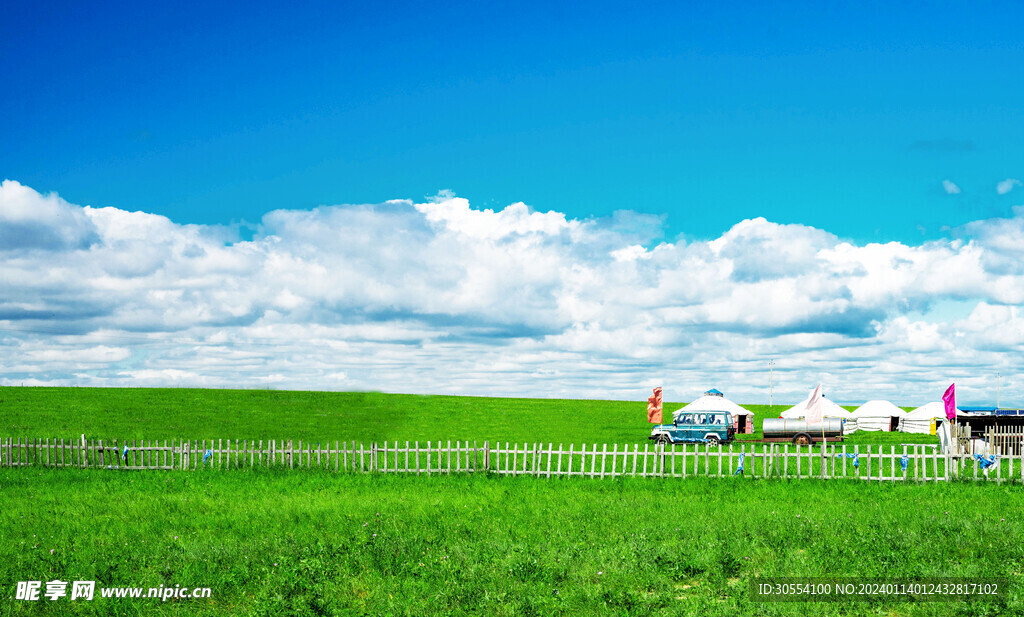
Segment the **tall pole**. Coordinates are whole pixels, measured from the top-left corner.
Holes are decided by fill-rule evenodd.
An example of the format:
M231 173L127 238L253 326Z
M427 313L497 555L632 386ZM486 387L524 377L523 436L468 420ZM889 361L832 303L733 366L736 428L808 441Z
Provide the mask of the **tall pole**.
M770 367L770 407L774 406L773 405L773 367L774 361L772 359L769 363Z
M997 409L999 408L1000 404L1000 398L999 394L1000 390L999 388L1000 384L1000 375L1001 374L997 373L997 406L996 404Z

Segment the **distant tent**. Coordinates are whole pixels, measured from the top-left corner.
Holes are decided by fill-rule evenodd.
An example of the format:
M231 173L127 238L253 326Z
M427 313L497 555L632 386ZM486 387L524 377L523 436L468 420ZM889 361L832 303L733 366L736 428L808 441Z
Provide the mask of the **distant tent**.
M946 419L944 407L942 401L935 401L917 408L907 414L900 423L899 431L910 433L917 433L928 434L931 432L932 420L936 419L941 421Z
M714 388L705 392L703 396L673 413L673 418L685 411L726 411L732 414L734 423L737 433L753 433L753 413L726 398L723 393Z
M865 403L859 407L851 414L851 418L855 421L857 430L876 431L897 431L902 420L906 418L907 413L890 402L883 400L873 400Z

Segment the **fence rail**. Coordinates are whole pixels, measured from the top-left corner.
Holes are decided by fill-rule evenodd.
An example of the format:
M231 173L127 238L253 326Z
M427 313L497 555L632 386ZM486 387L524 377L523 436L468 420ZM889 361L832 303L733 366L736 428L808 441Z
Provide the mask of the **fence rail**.
M0 440L0 467L34 466L158 470L230 469L263 467L318 468L342 472L438 474L481 472L504 475L605 478L628 476L684 478L690 476L850 479L870 481L937 482L960 478L1024 482L1024 455L1019 452L981 459L972 455L947 453L933 445L855 446L828 444L823 448L785 444L674 445L646 444L561 444L448 441L363 443L334 441L313 443L287 440L178 440L164 441L8 438Z

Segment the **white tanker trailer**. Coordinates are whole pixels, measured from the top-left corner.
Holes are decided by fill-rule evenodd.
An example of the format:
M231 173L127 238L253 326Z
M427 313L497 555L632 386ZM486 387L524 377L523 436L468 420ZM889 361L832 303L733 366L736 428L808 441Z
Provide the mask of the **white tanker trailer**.
M822 441L831 442L838 442L843 440L843 426L844 420L839 418L824 418L819 422L808 422L802 419L768 418L763 421L762 429L764 442L790 442L803 445L811 444Z

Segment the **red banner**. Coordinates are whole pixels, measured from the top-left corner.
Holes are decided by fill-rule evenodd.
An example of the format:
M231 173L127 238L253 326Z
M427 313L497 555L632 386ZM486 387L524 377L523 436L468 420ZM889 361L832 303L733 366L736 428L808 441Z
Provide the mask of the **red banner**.
M662 387L658 387L653 390L654 394L648 398L647 416L650 423L662 423Z

